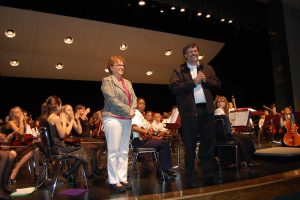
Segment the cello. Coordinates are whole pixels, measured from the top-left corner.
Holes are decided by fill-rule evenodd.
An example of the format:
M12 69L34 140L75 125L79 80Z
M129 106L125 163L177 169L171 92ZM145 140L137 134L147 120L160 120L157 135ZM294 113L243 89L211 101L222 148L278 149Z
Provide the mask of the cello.
M285 127L287 131L284 136L283 140L286 145L291 146L300 146L300 136L297 131L298 127L297 126L292 120L288 119L285 123Z

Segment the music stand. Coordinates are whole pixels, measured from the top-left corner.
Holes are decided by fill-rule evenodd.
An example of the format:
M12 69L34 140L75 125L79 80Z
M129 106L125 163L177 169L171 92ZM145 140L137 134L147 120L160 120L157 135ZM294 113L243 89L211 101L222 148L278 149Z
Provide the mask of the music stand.
M232 129L233 127L235 131L240 132L245 132L249 131L249 122L250 110L247 108L243 108L241 109L237 109L229 113L229 119L231 123Z
M177 165L176 165L171 168L183 168L181 167L180 166L180 135L178 131L181 126L181 120L178 109L176 106L174 109L173 107L170 117L166 120L165 127L168 129L172 132L172 135L176 135L177 143Z

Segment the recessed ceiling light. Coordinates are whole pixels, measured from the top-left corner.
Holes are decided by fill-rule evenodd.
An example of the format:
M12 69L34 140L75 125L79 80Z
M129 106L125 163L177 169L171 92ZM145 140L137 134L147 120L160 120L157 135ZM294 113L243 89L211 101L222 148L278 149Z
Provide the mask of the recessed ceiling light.
M120 50L124 51L127 50L128 46L126 43L123 43L122 45L121 43Z
M201 16L202 14L203 13L199 12L198 11L197 16Z
M145 1L141 0L140 0L138 4L141 6L143 6L147 3Z
M58 70L63 69L64 65L61 63L57 63L56 65L56 69L60 69Z
M224 22L226 20L223 18L219 21Z
M160 10L160 13L164 13L164 10Z
M176 8L177 7L173 6L172 5L171 10L175 10Z
M72 44L74 40L72 37L68 36L64 38L64 42L67 44Z
M207 13L206 18L210 18L211 16L212 15L208 14Z
M233 23L233 20L229 20L228 23Z
M5 33L6 37L11 38L15 37L16 36L16 32L12 30L6 30Z
M109 69L107 68L105 68L105 72L108 73L109 73Z
M148 70L146 73L147 76L149 76L153 74L153 70Z
M169 56L172 55L172 50L166 50L165 52L165 56Z
M185 12L185 8L181 8L180 11L181 12Z
M20 64L18 60L11 60L10 63L10 65L16 67L14 66L19 66L19 64Z
M200 55L198 56L198 60L202 60L204 57L203 53L202 55Z

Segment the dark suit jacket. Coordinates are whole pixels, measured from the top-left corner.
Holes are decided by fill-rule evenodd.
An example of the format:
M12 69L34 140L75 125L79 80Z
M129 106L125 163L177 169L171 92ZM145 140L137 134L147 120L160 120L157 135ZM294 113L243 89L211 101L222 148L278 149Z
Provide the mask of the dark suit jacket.
M190 73L190 69L188 67L186 62L174 70L172 74L170 79L170 83L169 87L172 93L176 95L177 103L181 117L188 116L196 116L196 108L194 96L194 88L196 87ZM210 113L214 113L215 108L214 105L213 96L212 92L218 92L221 88L221 83L219 79L216 75L213 68L209 65L205 64L201 64L198 68L198 71L202 70L206 77L206 83L201 83L203 88L204 93L206 100L208 111Z

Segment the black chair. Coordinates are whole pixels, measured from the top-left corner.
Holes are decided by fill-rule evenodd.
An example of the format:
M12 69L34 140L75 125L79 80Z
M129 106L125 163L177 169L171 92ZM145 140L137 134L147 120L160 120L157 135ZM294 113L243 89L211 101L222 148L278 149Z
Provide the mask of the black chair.
M155 148L137 148L133 147L131 143L130 142L131 159L131 165L129 173L129 177L131 177L132 172L134 168L136 168L139 174L138 161L138 156L141 154L146 154L151 153L154 157L157 164L157 166L160 170L163 181L165 181L165 178L163 170L162 171L159 159L159 153L157 149Z
M217 153L219 161L219 164L221 164L221 148L234 148L235 152L235 159L236 167L240 166L239 165L239 148L238 143L234 140L233 140L225 133L229 131L226 130L226 121L228 118L226 119L226 116L218 115L220 116L215 116L216 135L216 145ZM229 127L227 127L227 128L231 128Z
M57 185L57 181L61 171L63 165L67 166L69 160L74 160L73 156L67 153L62 153L58 154L53 153L52 148L54 144L54 140L52 135L50 126L47 124L40 128L41 144L41 151L42 151L44 155L44 159L43 164L41 168L40 176L36 184L36 189L37 189L47 181L49 180L48 175L48 168L49 164L53 162L53 161L57 163L58 164L53 166L57 166L56 174L55 177L54 182L52 186L53 187L51 195L51 197L53 197ZM83 171L82 173L84 177L86 188L88 188L86 176L84 170L82 170Z

